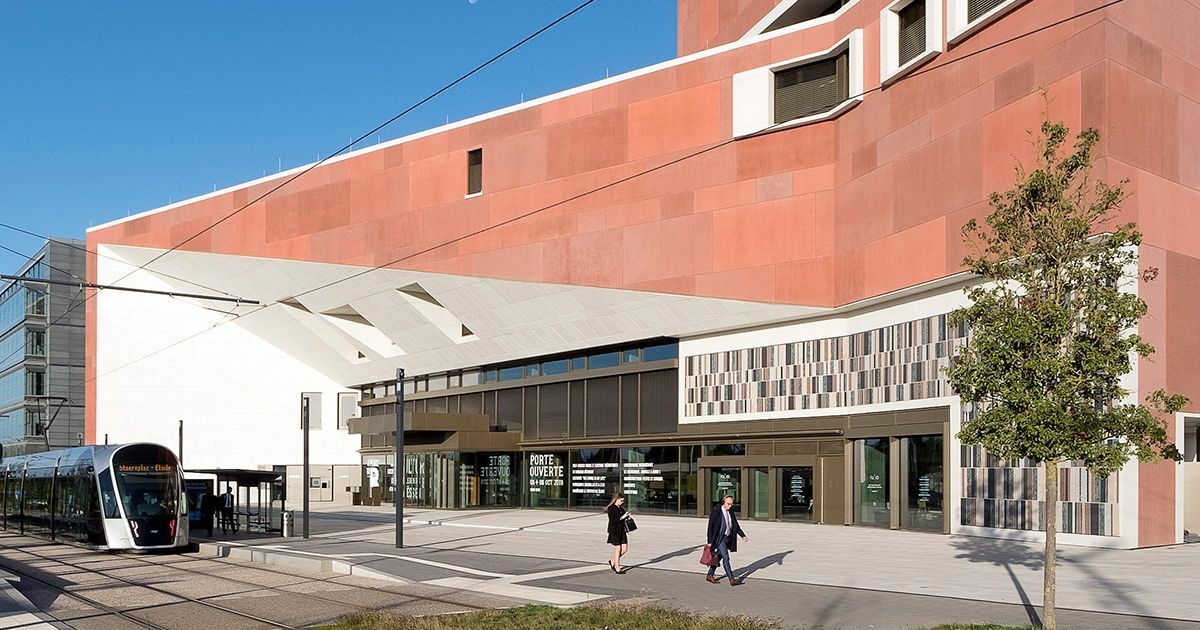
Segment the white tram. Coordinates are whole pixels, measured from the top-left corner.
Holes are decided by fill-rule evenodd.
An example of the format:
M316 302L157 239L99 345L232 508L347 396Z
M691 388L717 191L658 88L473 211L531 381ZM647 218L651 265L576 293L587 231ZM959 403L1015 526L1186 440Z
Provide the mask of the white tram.
M182 471L174 454L162 445L148 443L86 446L0 459L1 511L0 524L9 531L98 549L125 550L168 549L188 545L188 523Z

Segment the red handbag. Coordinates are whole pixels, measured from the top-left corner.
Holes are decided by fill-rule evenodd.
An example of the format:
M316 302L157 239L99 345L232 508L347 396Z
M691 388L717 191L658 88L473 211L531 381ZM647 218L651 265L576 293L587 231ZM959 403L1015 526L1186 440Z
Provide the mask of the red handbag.
M711 545L707 544L704 546L700 560L700 564L707 566L712 566L712 562L713 556L711 548Z

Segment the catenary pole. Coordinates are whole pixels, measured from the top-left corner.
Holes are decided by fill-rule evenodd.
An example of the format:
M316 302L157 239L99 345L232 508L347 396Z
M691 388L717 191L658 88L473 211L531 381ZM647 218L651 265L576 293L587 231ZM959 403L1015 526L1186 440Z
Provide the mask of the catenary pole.
M398 368L396 373L395 396L395 461L393 479L396 485L393 494L396 512L396 535L395 544L396 548L403 548L403 512L405 496L404 435L404 406L403 383L405 372L403 368Z

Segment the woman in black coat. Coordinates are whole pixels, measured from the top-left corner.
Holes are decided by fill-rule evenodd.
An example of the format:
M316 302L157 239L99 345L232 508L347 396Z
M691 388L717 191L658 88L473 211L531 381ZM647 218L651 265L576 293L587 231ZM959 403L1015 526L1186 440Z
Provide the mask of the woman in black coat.
M721 504L716 505L710 514L708 525L706 541L710 545L712 554L719 557L731 586L736 586L740 584L740 580L735 579L732 572L729 553L737 551L737 537L741 537L743 541L747 540L746 534L740 527L735 513L732 508L734 500L732 496L725 496ZM716 565L710 565L706 581L716 585L720 581L715 577Z
M624 493L617 492L613 496L606 509L608 517L608 534L607 543L613 546L613 559L609 561L610 569L619 574L625 573L620 564L620 559L628 550L628 537L624 520L630 517L630 512L624 507L625 497Z

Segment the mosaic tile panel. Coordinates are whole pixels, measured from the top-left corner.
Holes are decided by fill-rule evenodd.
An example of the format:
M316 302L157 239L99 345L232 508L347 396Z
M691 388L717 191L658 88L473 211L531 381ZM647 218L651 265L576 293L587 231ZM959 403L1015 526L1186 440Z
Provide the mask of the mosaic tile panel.
M932 398L949 395L950 387L943 372L957 348L966 343L966 326L951 326L948 315L944 314L851 335L689 356L684 361L685 417L702 417L734 414L830 408Z
M963 489L961 504L961 521L962 525L1027 530L1044 530L1044 505L1043 481L1044 467L1036 466L1029 460L1004 460L988 453L980 446L960 446ZM1071 465L1059 468L1059 531L1065 533L1113 536L1117 535L1118 474L1099 478L1081 465Z

